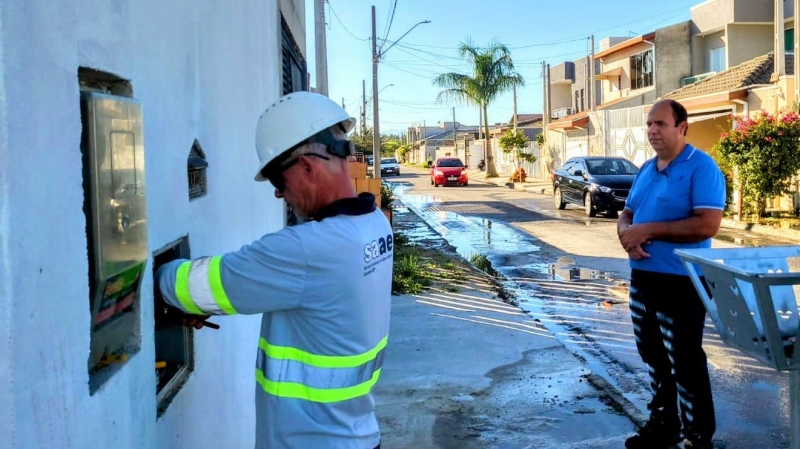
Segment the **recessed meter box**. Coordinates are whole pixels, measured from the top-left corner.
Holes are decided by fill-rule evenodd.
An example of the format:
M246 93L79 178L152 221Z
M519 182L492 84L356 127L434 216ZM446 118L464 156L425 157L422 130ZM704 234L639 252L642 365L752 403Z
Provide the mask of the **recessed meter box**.
M85 212L87 219L87 234L89 245L91 332L90 373L96 374L125 361L140 349L140 287L148 256L147 223L142 111L137 100L84 90L81 94L81 109L83 124L82 148L84 173Z

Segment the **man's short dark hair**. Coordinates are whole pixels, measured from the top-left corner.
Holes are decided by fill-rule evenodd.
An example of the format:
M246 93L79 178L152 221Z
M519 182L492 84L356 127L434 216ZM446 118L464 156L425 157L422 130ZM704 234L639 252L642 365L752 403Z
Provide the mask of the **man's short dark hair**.
M664 101L669 104L673 112L673 116L675 121L675 126L677 127L683 122L688 122L688 113L684 106L676 100L669 99Z

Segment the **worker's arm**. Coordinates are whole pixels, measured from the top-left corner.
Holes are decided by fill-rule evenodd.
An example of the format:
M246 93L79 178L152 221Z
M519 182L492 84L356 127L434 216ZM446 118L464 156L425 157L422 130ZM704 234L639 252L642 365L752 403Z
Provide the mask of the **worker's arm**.
M165 302L189 314L206 315L257 314L297 308L301 302L307 274L305 252L297 232L289 227L278 232L266 235L259 240L236 251L221 256L205 257L192 260L175 260L159 268L155 281Z
M649 240L660 240L679 243L690 243L699 242L715 236L719 229L724 210L726 193L724 176L713 161L709 159L696 169L691 178L690 196L693 209L690 217L674 221L645 223L630 226L621 233L620 240L626 250Z

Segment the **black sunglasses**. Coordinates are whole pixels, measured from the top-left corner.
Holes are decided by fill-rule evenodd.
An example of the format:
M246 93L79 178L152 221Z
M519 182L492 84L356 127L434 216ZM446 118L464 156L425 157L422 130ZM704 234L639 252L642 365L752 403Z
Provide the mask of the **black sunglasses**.
M265 170L264 176L266 177L279 193L283 193L286 187L283 173L298 162L302 156L308 156L315 157L326 160L330 160L330 158L326 156L313 153L309 153L307 154L302 154L285 164L280 165L273 170Z

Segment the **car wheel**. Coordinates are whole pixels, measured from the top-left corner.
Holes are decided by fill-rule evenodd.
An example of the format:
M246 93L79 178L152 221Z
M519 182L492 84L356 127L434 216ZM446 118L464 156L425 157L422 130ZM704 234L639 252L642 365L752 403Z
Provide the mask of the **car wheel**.
M468 183L469 182L463 184L464 187L468 187Z
M619 212L615 210L613 210L608 212L608 216L611 218L618 218L619 216Z
M591 217L595 217L597 213L597 212L593 204L592 196L591 193L586 193L584 196L584 205L587 216Z
M554 190L554 195L553 193L554 200L554 204L557 209L561 210L565 209L566 205L566 203L564 202L562 197L560 188L556 187Z

